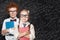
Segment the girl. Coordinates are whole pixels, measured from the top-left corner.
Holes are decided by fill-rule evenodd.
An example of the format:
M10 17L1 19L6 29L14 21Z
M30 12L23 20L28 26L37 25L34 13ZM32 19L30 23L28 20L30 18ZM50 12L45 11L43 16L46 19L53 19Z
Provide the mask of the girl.
M29 18L29 10L25 9L23 9L20 13L20 17L19 28L18 27L19 33L19 37L18 35L19 40L34 40L35 36L35 32L33 24L30 24L29 20L28 22Z

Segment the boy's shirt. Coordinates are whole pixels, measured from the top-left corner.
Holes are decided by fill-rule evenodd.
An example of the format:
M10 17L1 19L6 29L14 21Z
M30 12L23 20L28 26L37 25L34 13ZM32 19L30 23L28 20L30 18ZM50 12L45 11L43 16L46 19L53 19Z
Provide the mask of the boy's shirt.
M11 22L9 21L14 20L12 18L8 18L4 20L2 28L2 30L8 30L10 34L13 34L17 39L18 33L19 35L18 31L18 27L19 19L17 17L13 18L16 20L12 22L14 22L14 27L12 28L7 29L6 26L6 22Z

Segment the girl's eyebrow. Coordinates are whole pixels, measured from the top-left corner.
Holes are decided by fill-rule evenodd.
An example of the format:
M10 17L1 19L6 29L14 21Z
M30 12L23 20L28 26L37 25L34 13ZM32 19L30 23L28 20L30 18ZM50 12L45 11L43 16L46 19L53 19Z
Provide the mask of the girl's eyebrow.
M29 15L27 14L19 14L22 15Z

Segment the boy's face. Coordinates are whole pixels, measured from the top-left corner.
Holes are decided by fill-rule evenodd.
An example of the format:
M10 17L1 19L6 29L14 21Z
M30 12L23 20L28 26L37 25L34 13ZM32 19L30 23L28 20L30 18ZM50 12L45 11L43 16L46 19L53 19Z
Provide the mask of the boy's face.
M17 8L13 7L11 8L9 8L9 13L11 18L15 18L17 14Z
M20 19L23 23L24 22L28 21L29 17L29 13L26 11L21 11L20 15Z

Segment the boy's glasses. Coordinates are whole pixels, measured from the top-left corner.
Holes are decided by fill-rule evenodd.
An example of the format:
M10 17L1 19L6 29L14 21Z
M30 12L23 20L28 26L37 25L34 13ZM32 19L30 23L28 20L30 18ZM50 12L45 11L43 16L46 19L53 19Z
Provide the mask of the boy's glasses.
M22 14L20 14L20 17L23 17L28 18L30 16L25 14L26 15Z
M15 10L13 11L8 11L11 12L18 12Z

